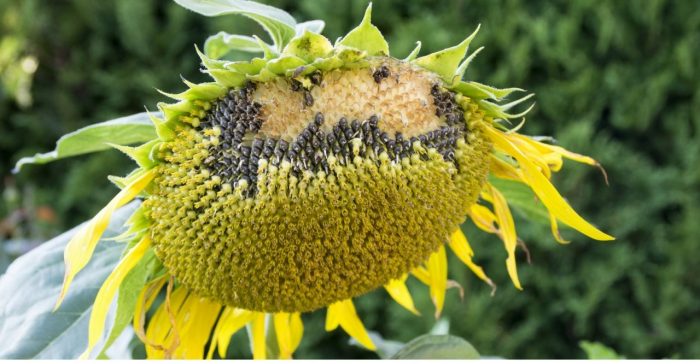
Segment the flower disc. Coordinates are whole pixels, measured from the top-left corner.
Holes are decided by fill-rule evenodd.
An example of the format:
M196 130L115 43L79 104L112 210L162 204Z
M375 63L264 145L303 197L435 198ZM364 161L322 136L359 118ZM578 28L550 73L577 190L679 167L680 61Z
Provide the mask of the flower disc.
M289 79L282 77L229 90L226 95L190 112L192 123L178 125L175 137L160 148L164 162L160 164L152 196L145 202L157 255L178 281L199 295L230 306L264 312L304 312L365 293L409 272L428 258L464 219L470 205L476 200L489 168L490 146L477 122L484 115L474 107L463 109L434 73L388 57L375 57L357 67L346 67Z

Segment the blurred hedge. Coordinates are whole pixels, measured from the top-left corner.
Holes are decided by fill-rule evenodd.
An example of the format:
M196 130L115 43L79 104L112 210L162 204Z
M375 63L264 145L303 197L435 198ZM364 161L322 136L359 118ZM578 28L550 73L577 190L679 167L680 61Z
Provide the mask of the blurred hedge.
M601 341L628 357L700 357L700 322L694 320L700 313L700 255L696 250L700 227L700 74L700 7L690 1L643 1L587 0L565 1L486 0L449 2L382 0L375 3L374 21L386 34L395 55L404 56L421 39L424 53L456 44L480 22L483 28L474 46L487 46L467 73L467 77L498 86L520 86L536 93L537 105L524 128L525 133L555 135L563 145L600 159L610 176L609 188L596 170L571 164L555 179L562 192L582 214L618 237L613 244L595 243L569 231L564 234L573 241L568 247L555 244L546 226L520 220L518 227L533 256L529 266L523 254L519 257L524 291L518 293L507 281L500 242L465 225L478 258L500 287L495 297L463 269L451 270L452 277L463 284L467 294L463 303L452 289L445 314L451 321L451 332L470 340L482 354L519 358L580 358L579 340ZM203 19L168 2L151 0L71 1L6 0L0 4L2 39L15 38L12 55L0 59L0 75L7 80L9 65L30 54L39 62L30 90L33 103L23 108L9 82L0 83L0 166L6 188L14 182L22 192L33 186L30 204L51 206L59 218L55 228L64 228L87 218L114 193L104 176L129 171L129 161L115 152L30 168L9 180L9 168L21 156L51 149L58 136L92 122L152 108L161 97L154 89L180 90L180 75L193 81L203 81L193 47L218 30L248 33L261 31L248 20L237 17ZM358 300L366 324L390 339L407 340L428 330L434 323L425 289L415 287L424 316L417 318L403 311L380 291ZM333 40L357 24L366 3L328 0L273 1L300 19L326 19L326 35ZM300 357L372 356L346 345L345 335L323 335L322 313L313 314ZM0 207L2 217L11 213L9 202Z

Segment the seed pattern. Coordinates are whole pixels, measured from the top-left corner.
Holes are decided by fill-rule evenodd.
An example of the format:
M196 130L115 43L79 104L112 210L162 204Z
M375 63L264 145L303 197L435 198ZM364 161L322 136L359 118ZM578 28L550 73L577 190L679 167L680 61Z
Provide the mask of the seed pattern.
M155 253L177 280L198 295L226 305L261 312L307 312L363 294L401 276L426 260L464 219L468 208L477 198L489 169L490 144L480 128L483 114L475 104L468 104L463 115L469 115L461 125L442 119L440 128L407 138L399 133L390 135L381 129L382 120L378 113L363 120L329 120L319 111L292 140L265 137L261 130L260 107L249 98L256 86L250 84L240 90L230 91L222 99L205 102L182 120L201 120L177 124L174 139L163 143L157 155L161 159L149 198L143 204L145 216L150 220ZM450 97L440 96L445 109L449 109Z
M444 117L448 125L463 125L464 121L464 111L460 108L455 99L455 94L447 90L442 91L438 84L434 84L431 89L431 94L433 97L434 103L436 106L436 116L440 117Z
M380 128L378 115L372 115L366 121L341 119L330 128L321 128L326 121L323 113L317 112L313 120L291 141L267 137L258 132L263 122L258 115L261 105L249 99L256 86L250 83L238 91L231 91L217 103L206 119L199 126L199 130L213 129L215 141L210 148L210 156L204 160L204 166L227 183L236 184L244 181L249 187L245 196L252 197L257 191L257 168L261 159L274 166L278 166L285 161L291 163L293 176L300 177L304 170L329 172L328 157L333 155L341 166L350 164L355 156L374 158L377 162L379 156L386 153L389 160L397 163L415 153L415 147L433 148L447 161L455 162L454 151L457 141L465 137L464 115L449 91L441 92L437 84L433 89L434 102L440 115L445 115L448 124L432 131L406 139L398 132L391 136ZM290 83L293 91L300 91L311 97L298 80L292 79ZM375 73L388 74L387 66L381 66ZM313 76L320 83L321 76Z

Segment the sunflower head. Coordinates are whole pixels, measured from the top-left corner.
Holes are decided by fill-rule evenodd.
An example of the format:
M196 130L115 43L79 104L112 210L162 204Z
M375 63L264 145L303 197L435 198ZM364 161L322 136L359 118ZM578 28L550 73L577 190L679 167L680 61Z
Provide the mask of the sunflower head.
M381 286L406 309L416 312L405 282L410 273L428 286L439 315L447 286L446 245L483 281L494 284L473 260L474 253L459 227L466 219L503 240L507 254L506 266L515 286L520 289L516 268L517 235L505 195L488 181L503 178L530 188L549 215L555 238L562 242L557 223L564 223L599 241L612 239L579 216L550 183L551 173L560 170L564 158L597 166L595 160L508 130L506 121L528 113L511 114L508 110L533 96L502 102L519 88L499 89L462 79L466 69L480 49L468 55L468 47L479 29L455 46L417 59L421 44L404 60L390 56L387 42L371 21L371 5L360 25L334 44L320 34L319 23L302 23L291 31L281 25L289 21L278 9L252 5L216 12L222 7L181 0L187 7L210 16L238 11L267 25L275 43L271 45L255 38L219 34L208 41L204 53L198 52L205 70L215 81L201 84L186 83L189 89L179 94L166 94L177 101L158 105L161 114L151 116L158 137L136 148L117 147L137 160L139 168L126 177L113 179L123 190L71 242L66 250L66 276L63 294L76 273L87 263L107 220L116 209L139 194L145 199L130 221L127 237L134 243L98 295L90 327L90 351L103 327L106 310L124 276L145 258L155 262L151 280L141 290L134 317L135 331L146 343L149 356L200 357L212 331L210 348L225 350L232 333L249 324L256 357L264 357L265 318L271 315L282 357L290 356L301 337L300 313L328 307L327 330L340 326L368 348L375 348L353 309L352 299ZM225 61L213 56L220 45L233 44L263 54L248 61ZM144 331L145 313L161 289L166 289L166 298Z

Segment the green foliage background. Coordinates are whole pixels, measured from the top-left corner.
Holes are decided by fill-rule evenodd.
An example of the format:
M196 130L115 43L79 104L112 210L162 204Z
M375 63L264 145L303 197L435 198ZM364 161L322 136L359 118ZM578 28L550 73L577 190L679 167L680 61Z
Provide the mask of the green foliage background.
M373 20L388 38L392 53L400 57L409 53L418 39L423 42L423 54L456 44L481 23L483 27L473 46L487 46L467 72L467 78L501 87L518 86L536 93L537 104L523 131L528 134L553 135L567 148L596 157L606 167L611 183L607 188L597 170L571 164L554 181L582 214L618 238L611 244L593 242L568 230L564 234L573 241L569 246L557 245L546 226L517 217L519 230L533 257L529 266L523 253L519 257L523 293L514 289L507 279L501 242L464 225L479 260L499 286L496 295L453 261L450 277L464 285L465 299L461 303L456 290L449 290L445 316L451 320L451 333L467 338L482 354L514 358L561 358L584 357L577 344L581 340L600 341L629 358L700 357L700 254L696 253L700 233L700 56L700 8L692 1L654 0L578 0L574 1L468 0L446 2L377 0ZM192 81L204 81L192 44L202 45L207 35L223 30L244 34L263 33L255 24L239 16L205 19L168 2L151 0L69 1L1 0L0 7L0 170L4 197L0 217L7 217L20 207L47 206L58 218L41 223L29 218L24 227L3 232L3 242L28 236L42 240L92 216L116 191L105 178L109 174L125 174L132 165L116 151L28 168L14 177L8 172L19 157L52 149L57 137L90 123L154 108L163 97L154 90L180 91L180 75ZM406 341L429 330L435 322L425 288L413 285L423 317L415 317L399 308L381 291L360 299L358 305L366 325L388 339ZM326 19L326 35L332 40L350 30L360 19L367 2L344 0L270 1L301 20ZM323 334L323 315L311 314L299 357L373 357L368 353L347 345L344 334ZM21 106L11 70L27 55L35 56L39 63L32 83L19 85L31 93L32 105Z

